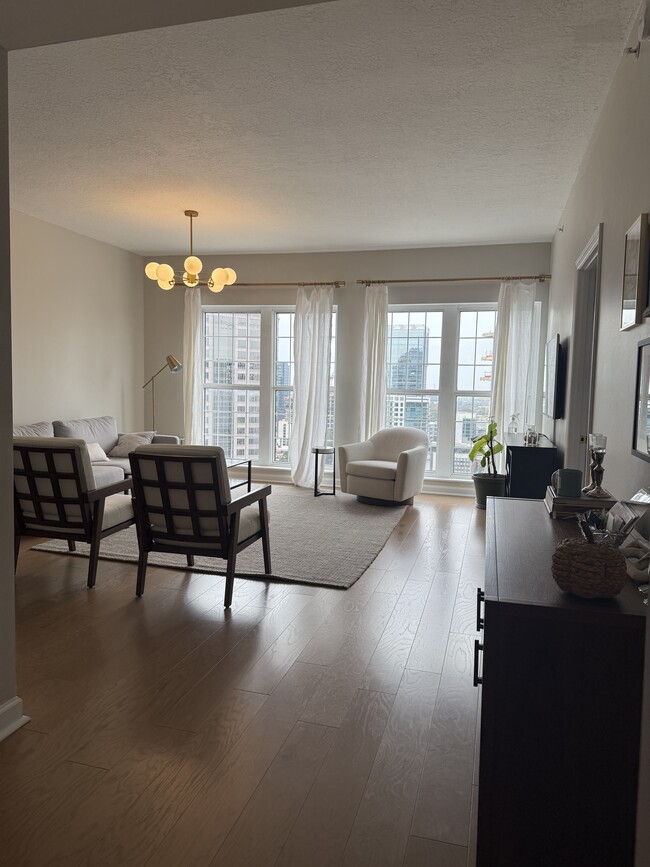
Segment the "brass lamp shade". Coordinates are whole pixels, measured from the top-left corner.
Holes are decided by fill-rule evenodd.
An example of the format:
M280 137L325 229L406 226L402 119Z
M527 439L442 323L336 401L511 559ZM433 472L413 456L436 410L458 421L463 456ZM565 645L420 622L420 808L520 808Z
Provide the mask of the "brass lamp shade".
M169 368L172 372L177 372L181 370L183 366L181 362L174 356L170 354L166 356L166 361Z

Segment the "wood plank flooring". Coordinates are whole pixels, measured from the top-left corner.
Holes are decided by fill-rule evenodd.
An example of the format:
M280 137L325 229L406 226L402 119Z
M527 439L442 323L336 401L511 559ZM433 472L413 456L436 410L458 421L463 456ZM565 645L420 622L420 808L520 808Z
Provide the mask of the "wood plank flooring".
M22 549L16 581L19 692L32 722L0 744L0 864L4 867L116 867L335 867L465 867L472 864L470 828L475 816L474 760L478 697L471 678L476 589L483 582L484 518L469 499L421 496L407 510L375 562L349 591L237 579L232 610L222 608L224 578L157 568L149 570L145 597L135 600L135 565L100 560L96 589L86 590L86 560Z

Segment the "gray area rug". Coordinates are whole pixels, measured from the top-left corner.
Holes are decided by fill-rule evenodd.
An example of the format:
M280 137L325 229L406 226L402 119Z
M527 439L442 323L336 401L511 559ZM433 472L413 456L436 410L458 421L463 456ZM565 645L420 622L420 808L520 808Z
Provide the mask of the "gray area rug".
M347 589L359 578L381 550L404 512L404 507L384 507L361 504L351 495L337 493L335 497L314 497L312 491L276 484L269 499L270 528L273 576L263 575L262 542L255 542L237 556L236 574L245 577L281 580ZM135 528L131 527L101 541L100 559L137 562L138 550ZM194 567L188 567L184 555L151 553L148 564L189 571L225 574L225 561L197 556ZM67 541L51 540L35 546L33 550L68 554ZM89 545L79 542L76 556L88 556Z

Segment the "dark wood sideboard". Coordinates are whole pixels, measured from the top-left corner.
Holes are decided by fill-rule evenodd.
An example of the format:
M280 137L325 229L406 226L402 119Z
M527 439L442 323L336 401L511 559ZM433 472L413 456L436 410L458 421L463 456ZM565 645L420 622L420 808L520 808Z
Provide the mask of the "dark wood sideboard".
M477 867L632 867L633 861L644 652L645 606L633 582L614 600L583 600L561 592L551 576L551 556L560 539L577 534L575 524L551 519L540 500L487 499L485 592L478 600L481 632L475 650L475 681L482 682L477 853Z
M537 446L526 446L523 441L523 434L506 435L504 439L506 470L506 496L516 498L544 499L547 487L550 483L552 473L559 467L556 447L548 438L542 437Z

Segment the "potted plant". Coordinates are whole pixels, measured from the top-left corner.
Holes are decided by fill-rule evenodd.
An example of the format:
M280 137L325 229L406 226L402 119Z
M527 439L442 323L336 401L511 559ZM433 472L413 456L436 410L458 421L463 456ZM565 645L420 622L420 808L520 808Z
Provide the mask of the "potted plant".
M485 433L472 439L473 446L469 454L469 460L478 462L483 470L472 474L475 488L476 507L484 510L486 506L486 496L493 496L503 497L505 493L505 475L497 473L495 456L503 451L503 445L495 439L497 432L496 422L490 421Z

